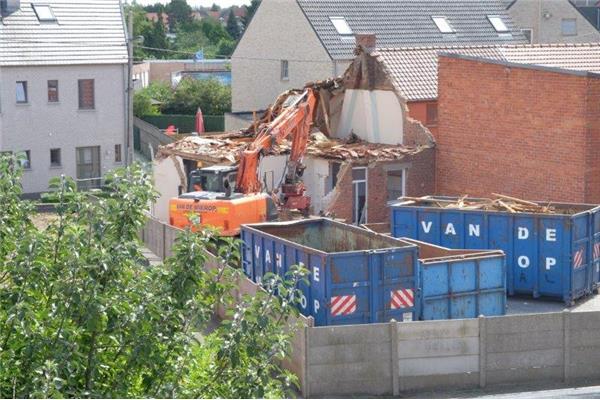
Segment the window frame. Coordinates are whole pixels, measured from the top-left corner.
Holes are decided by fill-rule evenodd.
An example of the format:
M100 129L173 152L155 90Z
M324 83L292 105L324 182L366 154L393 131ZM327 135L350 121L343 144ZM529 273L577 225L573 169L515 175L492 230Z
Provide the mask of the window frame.
M352 29L349 25L345 17L343 16L329 16L329 19L338 34L342 36L354 36L354 33Z
M37 18L39 22L57 22L56 15L55 15L51 6L47 4L32 4L32 7ZM42 16L42 9L47 9L50 15L51 16Z
M487 18L490 23L494 29L497 33L508 33L510 32L509 28L508 28L500 15L487 15Z
M123 161L122 145L120 144L115 144L114 149L114 162L117 163L122 163Z
M368 222L368 201L369 197L368 182L368 167L358 166L360 167L352 167L351 171L352 175L352 209L353 219L352 224L357 225ZM365 192L365 200L362 212L362 215L364 215L364 220L361 220L361 215L358 215L358 200L359 196L357 188L360 184L364 184ZM354 178L354 171L358 172L360 170L364 170L364 178Z
M78 109L81 110L94 110L96 109L95 104L95 79L91 78L91 79L87 78L85 79L78 79ZM83 102L82 91L84 87L81 85L85 82L90 82L91 80L91 95L92 103L90 107L85 107L83 106Z
M30 170L32 169L31 154L31 150L23 150L22 153L24 153L26 156L26 163L21 163L24 170Z
M62 167L62 159L61 148L51 148L50 151L50 167L53 168L57 168ZM58 157L58 162L53 162L52 157L53 159L53 152L54 152L57 151Z
M280 67L280 79L283 81L288 81L289 79L289 60L281 60Z
M454 28L450 23L447 17L445 16L435 15L430 17L438 29L440 33L445 34L451 34L456 33L456 32ZM449 30L445 29L447 27ZM446 26L442 26L445 24Z
M561 35L564 36L570 37L571 36L576 36L578 35L577 22L577 18L562 18L561 21ZM566 22L573 22L574 24L574 33L565 33L564 24Z
M16 92L15 99L17 104L27 104L29 103L28 90L28 81L16 81ZM24 101L19 100L19 89L18 91L19 84L22 84L24 97Z
M533 42L533 29L531 28L521 28L521 32L523 33L527 40L528 37L529 43L530 44L534 43ZM529 35L526 35L525 32L528 31L529 33Z
M56 79L50 79L52 80L47 80L47 87L48 103L57 103L60 101L59 94L59 81ZM56 83L55 91L56 99L54 100L51 99L51 89L50 85L52 81Z
M398 198L406 196L406 186L408 167L401 167L397 168L386 170L386 188L388 201L393 201L398 199ZM389 180L390 174L396 172L401 172L401 187L399 191L401 196L395 196L395 198L390 198L390 193Z
M438 106L437 102L433 103L426 103L426 121L425 125L428 126L437 126L438 122ZM430 119L430 109L435 109L435 119Z

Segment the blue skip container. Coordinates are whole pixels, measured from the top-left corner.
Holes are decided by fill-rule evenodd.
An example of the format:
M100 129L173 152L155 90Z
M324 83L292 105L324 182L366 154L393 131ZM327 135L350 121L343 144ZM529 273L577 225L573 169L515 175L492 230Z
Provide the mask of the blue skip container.
M458 201L456 197L430 197L426 200L420 200L418 206L405 199L390 203L391 213L391 232L394 237L407 237L455 249L500 249L506 254L507 266L507 285L509 294L528 294L536 298L542 296L560 299L570 305L578 298L591 293L598 288L600 277L600 246L594 245L600 242L600 205L550 203L558 212L545 214L533 213L514 213L494 211L444 208L448 201Z
M506 314L506 260L503 252L496 250L454 250L403 237L403 241L417 245L419 249L420 315L421 320L459 319L474 318L480 315L491 316L497 316Z
M451 250L414 241L407 241L382 235L328 219L310 219L310 220L243 225L241 229L242 249L242 262L244 273L258 283L268 271L283 276L292 265L302 265L310 271L309 285L301 285L302 296L300 310L304 315L314 317L316 326L386 322L390 320L405 321L429 319L471 318L480 315L503 315L505 311L505 255L499 251L485 251Z

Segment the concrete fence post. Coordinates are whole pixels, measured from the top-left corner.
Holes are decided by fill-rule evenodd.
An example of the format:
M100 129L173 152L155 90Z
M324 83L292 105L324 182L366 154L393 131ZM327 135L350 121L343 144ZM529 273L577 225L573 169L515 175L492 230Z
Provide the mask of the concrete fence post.
M166 224L161 223L162 231L162 254L159 256L164 260L166 256Z
M304 381L301 386L302 396L305 398L310 398L310 373L311 375L310 366L310 358L309 360L310 352L310 338L311 328L305 325L304 330Z
M483 316L479 316L478 321L479 319L479 386L483 389L486 385L486 378L487 350L487 339L486 318Z
M392 319L389 324L389 328L391 343L391 366L392 388L392 392L393 396L398 396L400 392L399 362L398 349L399 323Z
M564 382L568 382L570 378L570 311L567 309L565 309L562 314L563 318L563 360L564 364L563 377Z

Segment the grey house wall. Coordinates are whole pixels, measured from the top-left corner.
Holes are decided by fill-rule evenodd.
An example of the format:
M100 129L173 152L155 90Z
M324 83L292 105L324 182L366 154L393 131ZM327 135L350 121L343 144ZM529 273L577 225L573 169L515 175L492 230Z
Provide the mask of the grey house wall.
M281 93L290 88L302 88L307 81L329 78L335 74L333 62L295 0L267 0L262 2L232 56L232 112L248 112L264 110ZM281 60L289 60L289 80L281 80Z
M126 65L80 65L78 66L36 66L0 67L0 151L18 151L31 150L31 169L25 171L22 182L25 193L36 193L48 190L48 182L51 177L63 174L76 177L76 147L100 146L102 174L122 164L115 162L115 145L120 143L122 150L122 160L126 150L124 142L126 129L125 97ZM78 79L95 79L95 110L78 110ZM48 103L47 89L47 80L59 80L59 103ZM16 81L27 81L28 104L16 104ZM58 167L50 167L50 152L51 148L60 148L62 165Z
M569 4L569 0L517 0L508 10L515 24L522 29L532 29L532 43L587 43L600 41L600 33L594 27L573 5ZM562 35L561 22L562 18L572 19L576 19L577 31L577 35L569 36Z

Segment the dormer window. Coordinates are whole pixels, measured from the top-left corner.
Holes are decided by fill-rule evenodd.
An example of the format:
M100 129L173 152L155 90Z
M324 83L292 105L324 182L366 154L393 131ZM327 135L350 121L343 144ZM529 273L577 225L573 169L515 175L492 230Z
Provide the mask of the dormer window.
M494 15L488 15L487 17L490 22L496 31L496 32L500 33L504 33L509 32L509 30L505 24L500 16Z
M39 5L35 4L33 5L32 5L37 17L40 22L56 22L56 18L54 14L53 13L52 8L48 5Z
M340 35L345 36L353 36L353 32L349 25L344 17L334 16L330 17L329 17L336 30Z
M445 16L432 16L432 18L437 27L441 33L453 33L455 32Z

